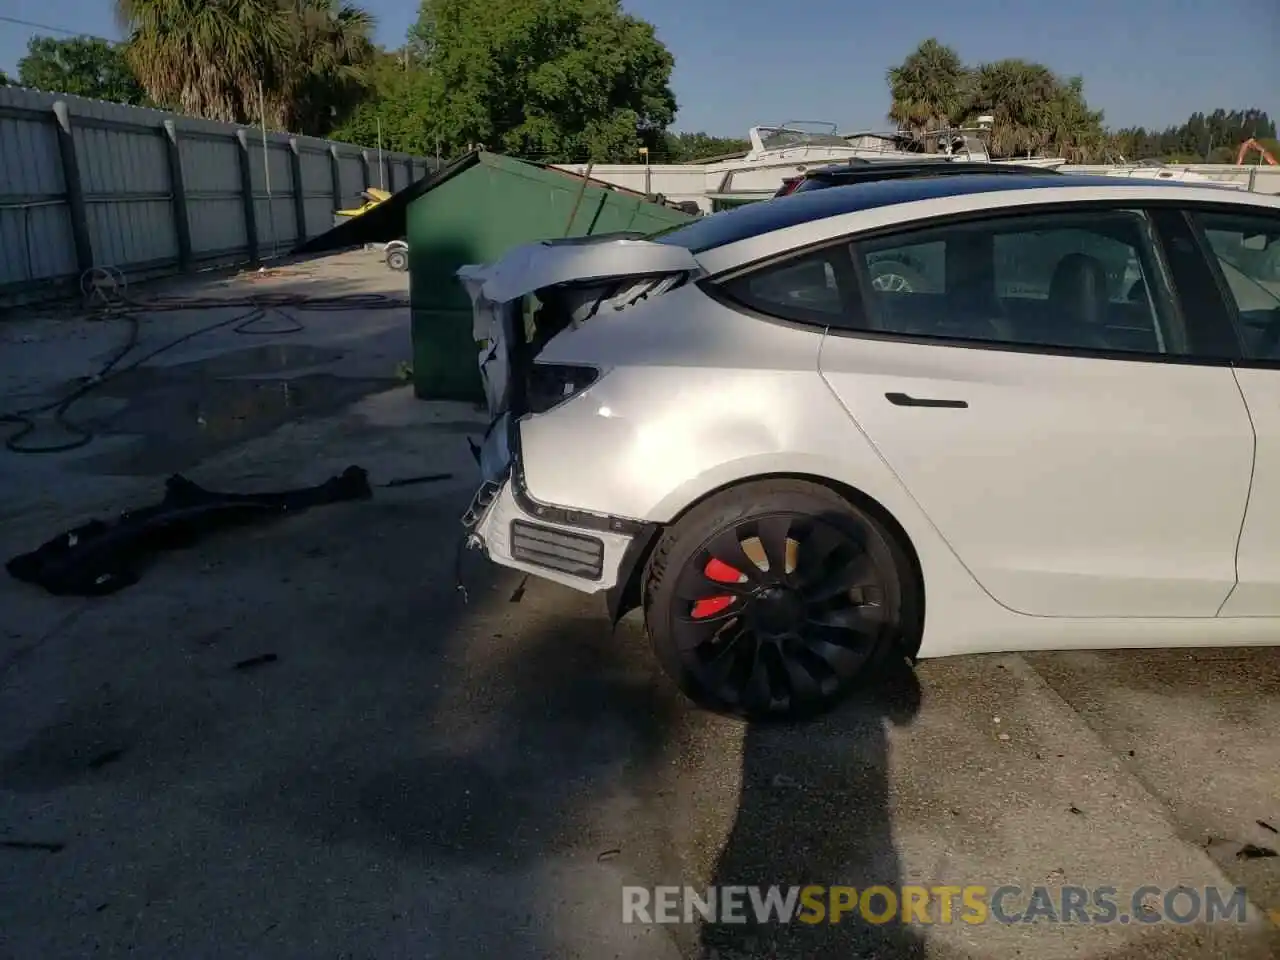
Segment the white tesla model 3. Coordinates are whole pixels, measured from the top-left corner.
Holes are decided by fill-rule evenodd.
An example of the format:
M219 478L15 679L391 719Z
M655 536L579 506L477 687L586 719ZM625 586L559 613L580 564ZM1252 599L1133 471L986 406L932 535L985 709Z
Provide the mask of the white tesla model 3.
M474 301L484 383L495 418L479 454L485 480L464 520L471 541L497 563L605 596L614 619L640 605L659 661L687 693L710 707L750 716L795 715L828 706L888 654L910 659L976 652L1061 648L1268 644L1280 641L1280 198L1197 186L1021 173L890 180L807 192L718 214L651 238L620 236L529 244L494 264L459 272Z

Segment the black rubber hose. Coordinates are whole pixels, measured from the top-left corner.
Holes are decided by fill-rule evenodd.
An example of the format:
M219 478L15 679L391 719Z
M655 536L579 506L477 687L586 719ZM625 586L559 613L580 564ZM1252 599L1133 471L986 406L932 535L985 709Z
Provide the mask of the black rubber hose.
M379 294L352 294L329 297L311 297L286 294L264 294L242 298L215 298L157 297L139 301L121 296L92 317L100 320L123 319L129 326L124 342L94 375L60 399L36 406L0 414L0 423L16 424L19 429L5 439L5 449L15 453L32 454L65 452L85 446L96 437L93 431L72 421L67 414L74 404L106 383L163 353L204 334L229 327L239 335L285 335L305 331L305 325L285 310L323 312L407 308L407 301ZM173 339L122 366L121 362L136 348L140 337L140 313L152 313L222 309L243 308L236 316L210 324ZM20 442L37 428L35 417L51 412L55 423L75 438L67 442L38 446L24 445ZM264 328L260 323L272 315L284 318L288 326L272 325Z

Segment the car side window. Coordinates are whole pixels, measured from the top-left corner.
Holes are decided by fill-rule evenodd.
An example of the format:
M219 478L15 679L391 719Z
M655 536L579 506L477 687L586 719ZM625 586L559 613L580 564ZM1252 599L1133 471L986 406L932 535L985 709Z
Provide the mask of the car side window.
M1245 357L1258 360L1280 360L1280 215L1222 213L1205 211L1193 213L1192 218L1202 231L1220 271L1227 292L1239 316Z
M1123 299L1141 275L1141 268L1136 258L1136 249L1125 242L1098 232L1068 227L1055 229L1051 227L993 235L994 276L998 297L1048 299L1054 270L1063 259L1072 254L1097 258L1107 268L1108 298L1114 302Z
M894 293L942 293L945 288L945 244L939 240L927 241L919 243L899 246L867 256L867 264L871 287L876 290Z
M907 336L997 342L1021 346L1143 354L1185 354L1187 340L1154 245L1145 215L1136 211L1093 211L1008 215L911 230L854 243L854 255L863 276L864 330Z
M725 282L721 287L731 298L765 314L795 321L825 325L840 321L845 312L844 304L850 291L843 298L838 280L838 276L850 277L847 245L839 246L816 251L753 271Z

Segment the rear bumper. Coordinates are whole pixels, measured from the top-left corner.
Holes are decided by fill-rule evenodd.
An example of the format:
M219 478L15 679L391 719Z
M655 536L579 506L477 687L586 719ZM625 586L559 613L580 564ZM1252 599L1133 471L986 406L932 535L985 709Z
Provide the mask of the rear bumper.
M513 479L509 476L495 489L488 483L476 496L489 502L475 505L464 519L464 526L474 517L472 532L486 556L495 563L547 579L586 593L595 593L612 590L617 584L634 537L626 533L591 529L551 522L525 509L516 499Z
M624 605L623 592L632 581L639 559L652 541L657 526L625 518L605 516L538 501L527 488L521 463L519 423L503 416L492 427L479 456L484 479L461 521L473 542L495 563L538 576L586 593L606 592L612 614Z

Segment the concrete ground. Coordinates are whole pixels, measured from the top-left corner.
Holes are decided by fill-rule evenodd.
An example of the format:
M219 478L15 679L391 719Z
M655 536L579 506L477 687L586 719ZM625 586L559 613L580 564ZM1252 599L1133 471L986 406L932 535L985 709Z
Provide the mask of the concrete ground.
M0 452L0 552L7 558L85 520L156 500L175 470L214 488L263 489L317 482L356 463L376 482L447 470L451 480L376 490L373 500L328 506L266 526L228 532L159 559L136 585L102 599L61 598L0 578L0 955L18 957L137 953L158 956L678 958L1264 958L1280 953L1280 932L1261 911L1280 908L1280 859L1241 854L1280 843L1280 650L1238 650L1001 655L926 662L816 723L752 727L691 708L659 674L633 617L611 634L599 601L467 562L468 604L454 588L457 519L476 482L464 437L484 424L468 405L418 402L393 378L409 351L405 310L292 313L306 330L279 335L221 330L197 336L89 396L68 413L101 433L84 448L47 456ZM1139 885L1248 888L1247 924L1007 924L718 926L621 924L623 886L732 884L1116 886L1121 903ZM39 404L94 372L121 340L125 322L31 319L0 325L0 411ZM212 278L177 289L234 298L252 290L403 295L405 282L366 253L345 253L262 277ZM207 310L144 317L136 356L235 312ZM24 444L65 440L46 418Z

